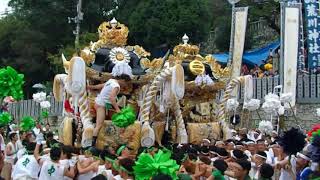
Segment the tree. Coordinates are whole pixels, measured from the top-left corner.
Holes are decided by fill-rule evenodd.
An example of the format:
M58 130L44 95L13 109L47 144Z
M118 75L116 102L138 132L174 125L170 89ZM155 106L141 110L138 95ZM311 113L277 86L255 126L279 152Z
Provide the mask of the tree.
M12 16L8 16L0 20L1 27L0 30L0 66L11 66L15 68L22 73L25 74L26 79L25 88L26 92L30 95L31 86L35 83L40 82L47 79L50 71L47 61L43 61L46 57L46 53L43 47L45 47L44 35L40 32L34 31L29 29L28 23L19 20Z
M97 35L97 28L102 21L107 21L115 17L122 23L127 25L130 31L128 43L132 45L136 44L141 45L151 52L158 47L172 48L176 45L181 42L181 37L186 33L190 38L190 43L195 44L201 43L206 41L208 33L213 30L218 29L216 37L217 48L221 51L226 51L229 49L231 6L224 0L129 0L103 0L83 0L83 6L84 18L81 24L80 45L87 45L91 40L96 41ZM26 85L30 89L25 89L26 94L32 95L30 87L35 83L41 83L52 80L54 74L63 72L60 56L63 51L69 59L72 55L74 46L74 38L73 31L76 25L68 23L68 17L76 17L76 7L78 0L10 0L9 4L14 12L0 19L0 66L10 65L25 75ZM251 21L256 20L262 17L268 20L270 27L277 28L275 21L279 14L279 4L272 1L268 1L263 4L259 4L255 3L250 0L242 0L237 6L249 6L249 17ZM249 37L247 34L246 48L250 47ZM111 9L115 11L111 14L105 14Z
M129 2L122 4L117 12L117 18L128 26L130 31L129 43L143 45L147 50L165 44L171 48L181 42L181 38L185 33L189 35L191 43L200 43L205 39L210 29L210 24L208 9L202 1L198 0L191 1L187 0L165 0L161 1L155 0L146 0L142 1L134 0L135 6Z
M280 19L280 4L278 1L272 0L268 1L264 1L260 3L250 0L242 0L241 2L240 0L239 6L249 6L249 16L248 16L251 21L256 21L260 19L261 18L265 19L268 23L268 26L273 29L279 34L280 34L280 28L276 21Z

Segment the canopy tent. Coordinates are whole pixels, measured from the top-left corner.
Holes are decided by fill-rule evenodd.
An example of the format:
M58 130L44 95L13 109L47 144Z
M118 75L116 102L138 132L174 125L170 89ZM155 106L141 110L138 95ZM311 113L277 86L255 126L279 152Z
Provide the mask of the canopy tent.
M273 54L274 54L276 50L280 47L280 42L274 42L264 47L255 49L250 51L245 52L243 55L243 61L241 61L245 64L250 65L252 66L256 64L260 66L260 65L265 63L263 61L267 60L268 57L270 53L270 49L271 49ZM220 63L225 64L227 63L229 58L229 54L227 53L222 53L220 54L213 54L212 56Z

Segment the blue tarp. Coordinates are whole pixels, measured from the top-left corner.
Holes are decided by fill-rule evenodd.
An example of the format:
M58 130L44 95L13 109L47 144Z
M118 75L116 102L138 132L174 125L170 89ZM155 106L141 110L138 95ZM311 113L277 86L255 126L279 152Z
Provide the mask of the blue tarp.
M245 64L250 65L252 66L256 64L260 66L261 64L265 64L262 62L267 59L269 55L270 51L271 48L273 52L280 46L280 42L274 42L264 47L260 48L245 52L243 55L243 61L241 61ZM223 53L219 54L213 54L212 56L219 62L225 64L228 62L229 57L229 53Z

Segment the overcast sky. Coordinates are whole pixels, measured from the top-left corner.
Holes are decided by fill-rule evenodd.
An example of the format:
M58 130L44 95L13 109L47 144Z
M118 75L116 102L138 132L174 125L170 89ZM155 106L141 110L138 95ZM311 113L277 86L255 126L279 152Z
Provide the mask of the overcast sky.
M0 0L0 13L2 14L8 6L7 5L9 0Z

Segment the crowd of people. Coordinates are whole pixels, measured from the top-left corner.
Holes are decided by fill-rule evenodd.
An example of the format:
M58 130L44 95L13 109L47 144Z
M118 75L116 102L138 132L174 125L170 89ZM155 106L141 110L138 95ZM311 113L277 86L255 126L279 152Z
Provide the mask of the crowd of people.
M145 179L137 175L135 167L138 159L147 154L154 156L161 151L167 153L170 159L174 160L178 164L173 176L167 173L165 164L155 165L151 165L155 170L149 179L156 180L168 180L173 179L190 180L197 179L201 180L205 179L212 180L232 179L243 180L251 179L264 180L295 180L305 180L311 177L320 178L319 168L310 166L310 156L307 150L308 143L303 151L290 156L284 153L276 131L270 136L265 136L257 130L250 130L242 129L238 131L233 131L233 138L225 141L216 141L204 139L201 144L175 144L167 143L162 146L157 145L148 148L142 147L136 150L126 145L120 145L117 147L110 146L100 150L94 147L82 148L77 148L63 144L56 139L51 132L44 132L36 130L31 132L19 132L17 128L9 132L9 139L5 146L3 136L0 136L1 146L1 156L0 160L1 178L8 180L32 180L36 179L45 180L77 179L80 180L99 179L116 180ZM145 166L150 168L151 164ZM4 133L3 128L1 133Z
M247 65L243 64L241 70L241 75L251 75L251 76L256 78L271 77L276 77L280 74L279 73L276 69L275 72L272 68L272 65L271 67L267 69L264 67L259 67L256 63L254 67L250 69ZM264 65L267 67L271 65L268 64Z

